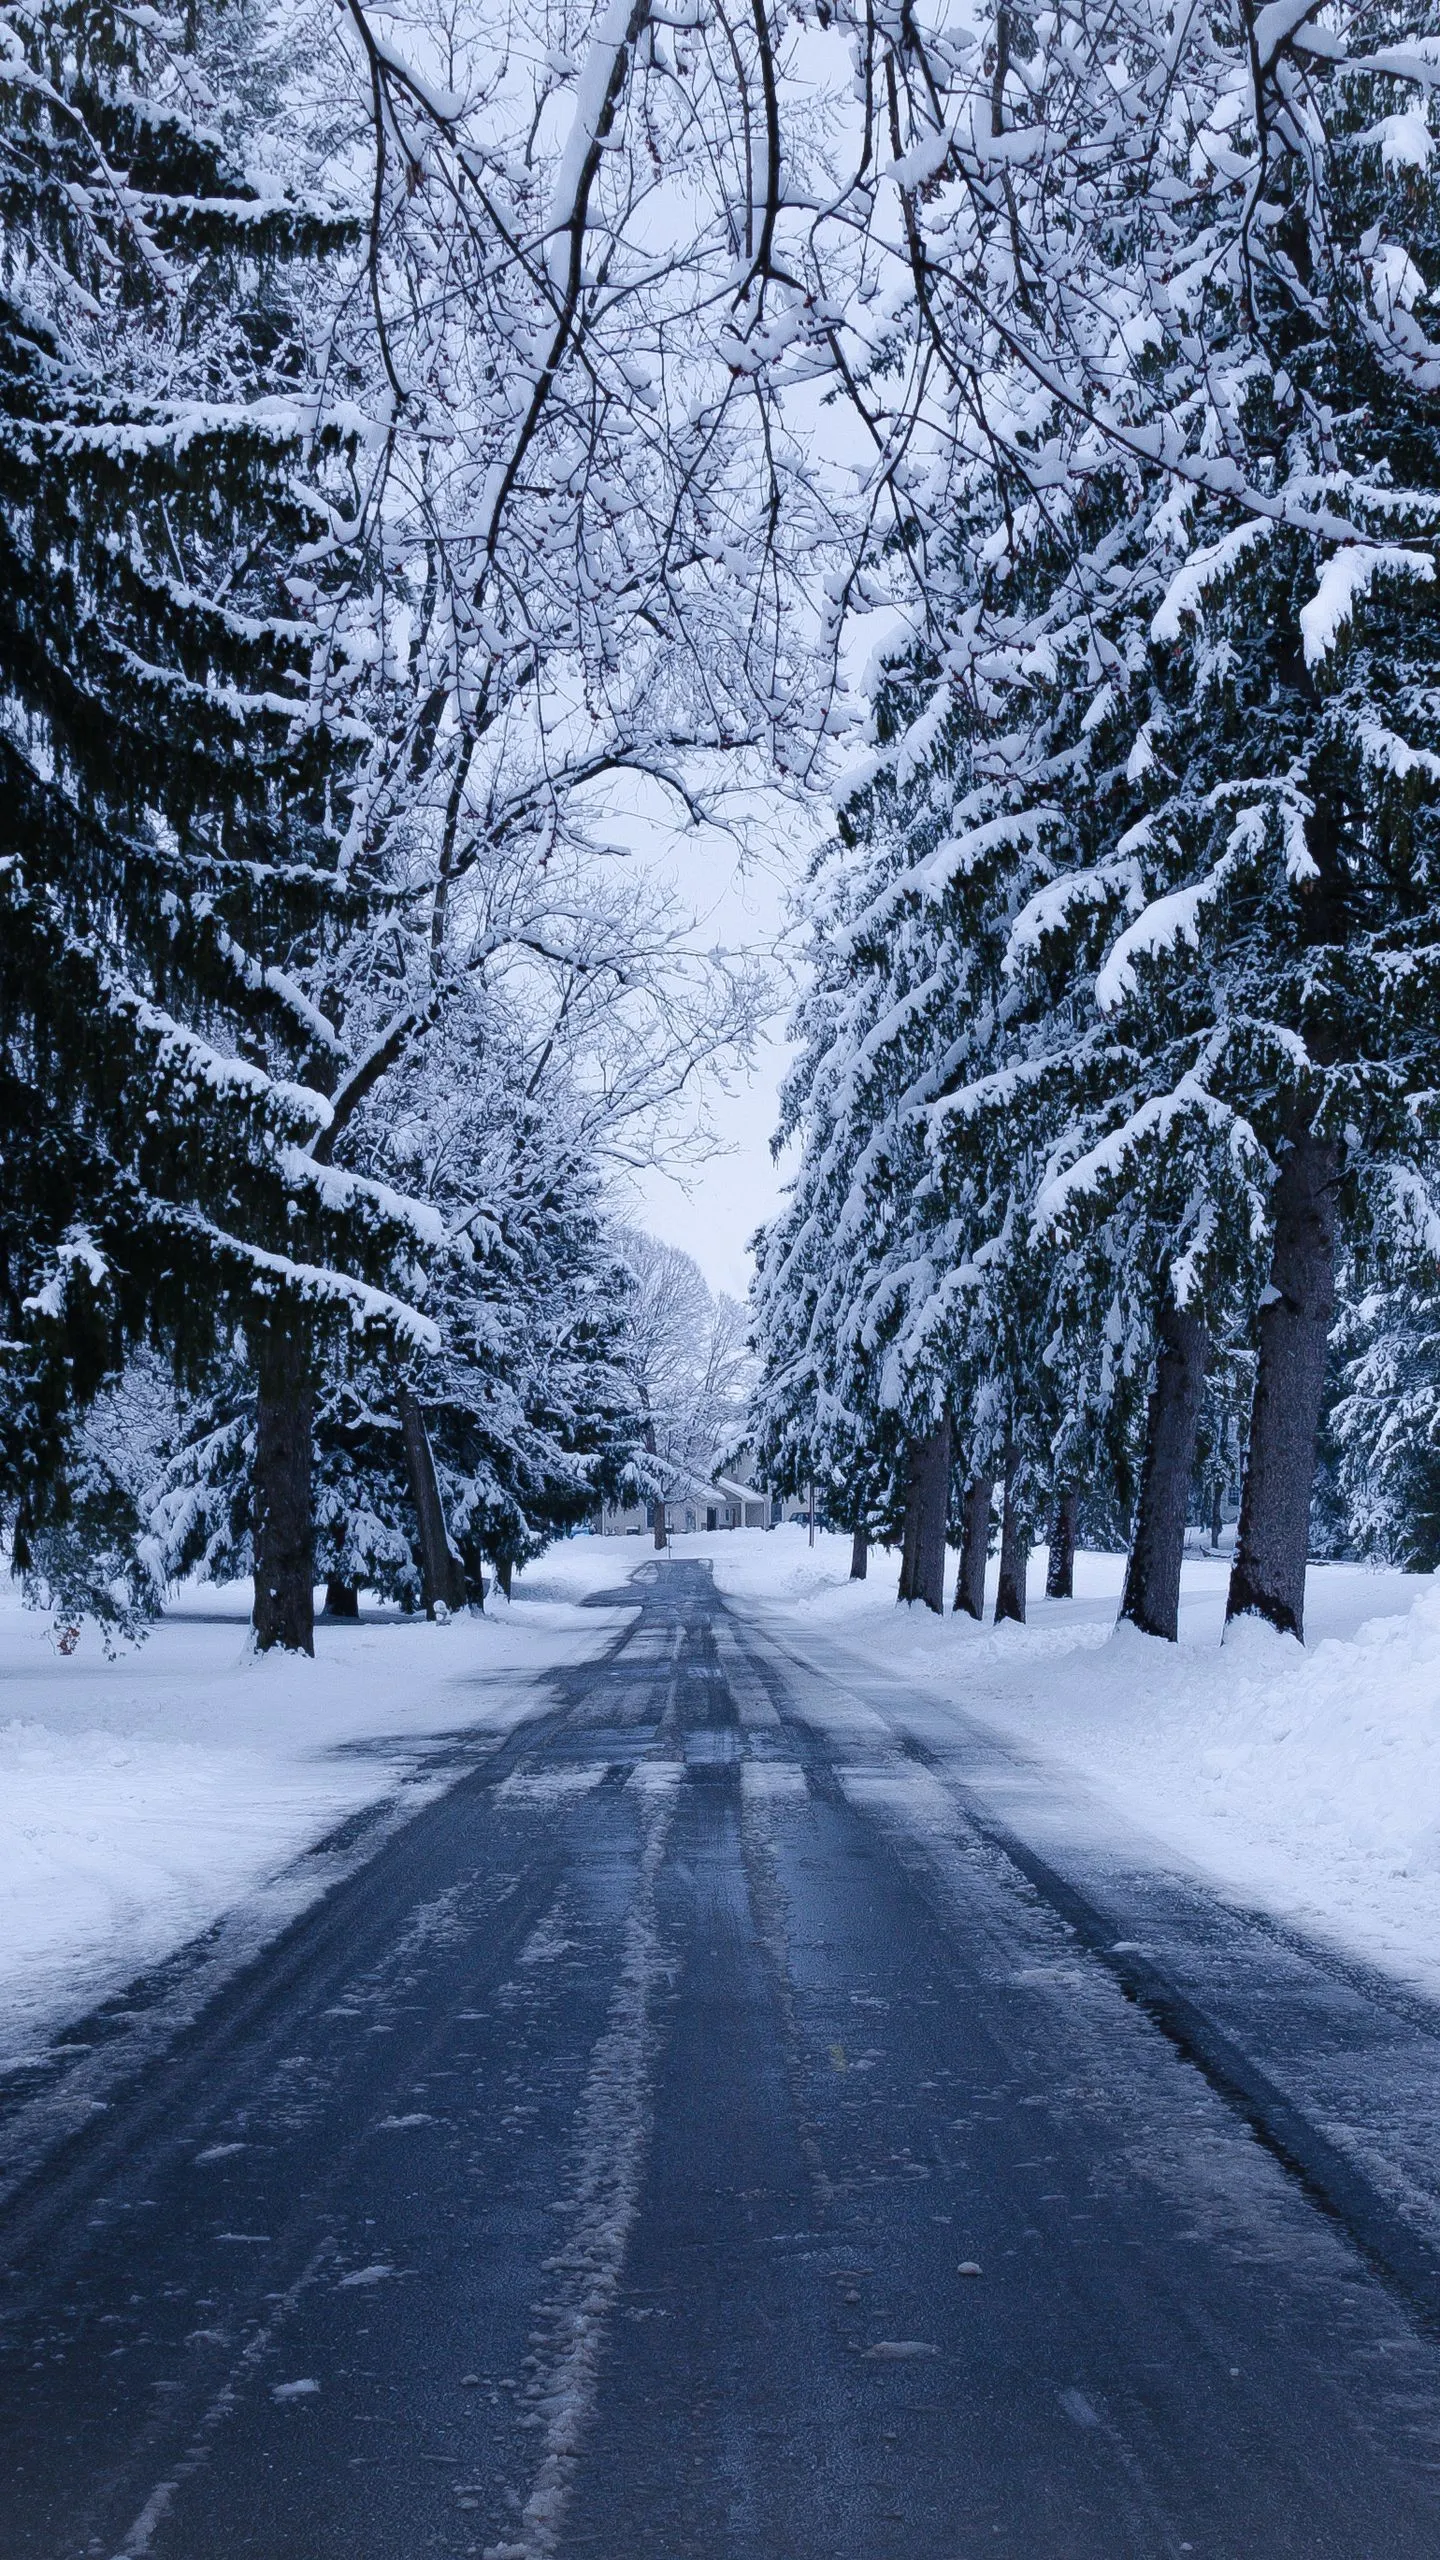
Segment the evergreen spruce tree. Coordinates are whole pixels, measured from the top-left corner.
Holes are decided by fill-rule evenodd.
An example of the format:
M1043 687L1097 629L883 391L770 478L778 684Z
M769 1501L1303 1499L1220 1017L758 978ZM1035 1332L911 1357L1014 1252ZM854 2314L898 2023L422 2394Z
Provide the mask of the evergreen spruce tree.
M432 1350L325 1358L315 1362L315 1575L328 1586L332 1613L348 1614L359 1587L433 1614L483 1602L487 1574L501 1579L618 1492L641 1435L639 1399L626 1362L625 1321L631 1285L620 1242L608 1230L583 1112L554 1068L541 1080L493 996L447 1012L355 1123L351 1141L370 1179L426 1202L444 1223L445 1242L428 1255ZM149 1523L165 1572L228 1580L253 1568L253 1539L244 1493L258 1423L254 1379L233 1355L223 1361L149 1494Z
M77 1408L142 1338L163 1344L182 1376L199 1371L225 1328L241 1328L262 1389L255 1486L258 1639L309 1646L306 1410L312 1335L375 1325L430 1339L404 1298L432 1223L312 1160L338 1041L316 997L334 940L365 902L366 883L336 867L349 750L333 642L343 607L333 536L344 454L319 423L302 319L304 262L342 236L334 209L252 181L245 164L245 113L213 83L231 36L226 6L192 10L184 28L83 0L5 11L0 160L5 289L0 313L0 767L11 824L0 882L0 1211L7 1352L3 1474L21 1563L43 1519L66 1511L66 1451Z
M906 152L925 173L907 199L905 259L927 288L916 317L925 361L899 383L942 384L922 466L905 445L903 557L930 646L928 736L946 743L926 789L947 820L938 831L919 791L900 820L918 849L914 973L933 989L938 1033L898 1080L896 1114L910 1145L873 1273L848 1285L862 1299L884 1264L895 1276L885 1305L892 1373L943 1378L969 1484L959 1605L978 1609L993 1479L1008 1487L1001 1611L1024 1613L1021 1561L1031 1533L1102 1450L1119 1485L1134 1436L1135 1380L1150 1356L1154 1255L1086 1286L1036 1218L1036 1198L1076 1145L1077 1123L1117 1071L1099 1056L1086 979L1134 888L1134 863L1107 859L1141 809L1125 733L1137 671L1136 597L1143 597L1167 474L1117 445L1110 422L1155 426L1156 387L1125 403L1131 325L1148 314L1151 212L1131 141L1155 105L1146 84L1154 53L1128 61L1126 28L1049 16L1042 29L1001 9L986 52L931 44L912 25L879 37L907 112ZM1178 137L1170 133L1143 176L1166 176ZM1087 248L1096 262L1081 298L1071 288Z
M1095 980L1096 1011L1134 1060L1124 1121L1064 1177L1072 1196L1090 1175L1181 1192L1188 1172L1214 1272L1258 1308L1258 1360L1230 1608L1298 1635L1338 1238L1357 1254L1433 1233L1434 950L1437 910L1436 444L1415 319L1437 261L1436 195L1404 80L1382 49L1400 31L1386 14L1364 12L1348 33L1356 64L1308 49L1303 28L1262 62L1259 88L1236 30L1226 131L1235 162L1206 217L1205 326L1214 370L1233 386L1224 428L1245 489L1193 486L1180 519L1186 550L1151 621L1145 818L1130 836L1143 905L1113 940ZM1242 228L1237 198L1262 177L1265 219ZM1185 360L1180 296L1171 325L1177 363Z
M1055 868L1048 841L1062 821L1056 807L1025 808L1003 756L989 761L973 683L899 672L881 697L878 769L850 801L817 953L817 985L801 1018L809 1042L787 1094L788 1125L803 1136L794 1201L762 1242L756 1309L765 1356L766 1459L798 1483L804 1470L853 1482L858 1464L882 1486L878 1507L902 1542L901 1595L936 1607L955 1468L966 1486L1000 1478L1010 1489L1006 1614L1024 1614L1017 1565L1049 1489L1050 1416L1025 1215L1026 1159L950 1137L995 1126L992 1104L1023 1074L1003 960L1014 915Z
M1025 1063L980 1151L1000 1163L1045 1140L1033 1235L1050 1263L1060 1365L1106 1367L1157 1328L1161 1341L1127 1614L1170 1634L1207 1351L1223 1342L1228 1369L1252 1319L1260 1342L1231 1609L1300 1632L1310 1489L1340 1222L1354 1247L1423 1232L1430 1219L1430 943L1433 933L1434 364L1424 317L1436 246L1424 58L1389 11L1358 12L1342 40L1289 13L1222 16L1180 28L1140 6L1102 21L1057 15L1031 29L1001 11L970 119L953 119L963 184L914 209L906 254L927 273L919 332L959 400L975 366L998 308L1014 371L1032 385L1030 425L1010 431L1019 400L991 419L999 482L1028 448L1039 511L1080 534L1070 563L1027 569L1029 661L1058 733L1114 740L1109 769L1127 785L1087 804L1059 777L1070 837L1011 947ZM993 537L1017 568L1038 549L1018 508ZM1010 116L1028 127L1025 150L994 148ZM1053 797L1056 774L1031 771L1031 808ZM1050 1021L1034 1016L1048 975Z
M1440 1568L1440 1303L1432 1271L1413 1271L1406 1279L1375 1287L1342 1304L1335 1339L1340 1389L1326 1417L1326 1437L1333 1461L1333 1491L1350 1551L1425 1574Z
M927 1301L936 1276L924 1239L924 1098L942 1080L953 1035L952 989L934 951L923 866L943 839L950 755L902 720L915 688L895 680L878 706L879 749L874 768L842 812L841 836L816 873L815 981L796 1019L803 1049L784 1091L781 1137L800 1136L801 1159L788 1207L758 1241L754 1312L762 1363L760 1456L771 1481L798 1493L811 1483L852 1488L863 1477L867 1509L883 1534L902 1545L901 1598L937 1605L949 1499L951 1382L938 1361L908 1357L907 1317L913 1299Z

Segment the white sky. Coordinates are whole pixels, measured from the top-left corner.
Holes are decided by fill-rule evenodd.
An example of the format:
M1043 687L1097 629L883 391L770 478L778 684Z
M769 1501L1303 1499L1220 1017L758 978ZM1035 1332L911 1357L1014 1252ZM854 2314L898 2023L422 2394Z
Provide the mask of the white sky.
M754 841L744 866L719 833L672 837L658 849L652 823L633 811L620 827L653 870L671 879L679 900L698 918L697 942L751 948L769 960L778 981L778 1004L749 1074L736 1074L729 1091L711 1091L709 1116L716 1141L708 1158L671 1177L653 1172L633 1179L635 1222L695 1257L711 1286L745 1299L753 1271L747 1241L778 1205L795 1150L777 1168L769 1147L778 1115L778 1087L787 1063L786 1021L796 995L800 933L787 899L802 884L807 857L831 824L832 809L819 799L809 811L776 797L771 815L752 816ZM843 103L853 93L848 40L838 28L826 34L813 27L788 31L785 78L797 100L807 84L829 100L825 116L838 118L832 143L838 168L844 165L848 137L858 142L859 125ZM786 404L789 427L817 472L868 463L871 451L847 405L827 398L827 386L793 387ZM842 693L863 709L873 655L907 627L895 609L855 607L842 654ZM970 23L970 0L936 0L938 22ZM801 102L795 110L802 129L806 112Z
M786 1054L781 1040L769 1041L751 1076L737 1082L734 1092L714 1096L710 1115L715 1127L715 1148L704 1164L688 1166L680 1178L651 1173L636 1178L636 1222L695 1257L711 1286L744 1300L753 1268L746 1247L748 1239L779 1203L783 1175L771 1162L769 1144L777 1114L776 1093Z
M702 1161L686 1165L673 1176L653 1172L633 1177L635 1222L694 1256L711 1286L744 1299L752 1272L747 1240L778 1205L785 1171L771 1163L770 1142L777 1118L777 1093L788 1055L784 1025L796 991L794 945L780 947L787 923L787 894L801 877L808 847L804 815L782 806L744 865L720 836L675 837L657 868L672 877L678 898L697 915L700 943L755 950L775 972L779 1002L749 1073L735 1074L729 1092L711 1088L709 1113L715 1144Z

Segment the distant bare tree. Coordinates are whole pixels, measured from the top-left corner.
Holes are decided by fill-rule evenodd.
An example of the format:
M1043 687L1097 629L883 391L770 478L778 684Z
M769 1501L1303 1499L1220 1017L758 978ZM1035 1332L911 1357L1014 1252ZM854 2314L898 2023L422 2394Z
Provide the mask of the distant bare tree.
M637 1284L627 1328L629 1364L643 1395L655 1457L704 1478L733 1455L746 1430L755 1363L747 1342L747 1311L726 1293L712 1293L694 1258L640 1230L624 1230L619 1243Z

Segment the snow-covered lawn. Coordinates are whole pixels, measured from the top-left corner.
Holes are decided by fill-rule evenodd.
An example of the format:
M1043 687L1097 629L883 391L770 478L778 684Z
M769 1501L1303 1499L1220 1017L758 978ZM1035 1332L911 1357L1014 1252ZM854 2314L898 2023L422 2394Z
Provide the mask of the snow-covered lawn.
M391 1794L425 1751L459 1730L504 1732L536 1702L530 1681L549 1666L591 1658L623 1619L575 1604L633 1568L637 1555L586 1539L565 1548L562 1576L542 1563L517 1582L515 1605L439 1627L370 1609L357 1625L319 1624L315 1662L248 1656L249 1587L185 1590L144 1644L108 1663L91 1629L69 1659L55 1651L48 1619L25 1609L8 1580L0 1579L0 2065L203 1929L348 1814Z
M1066 1763L1131 1821L1235 1891L1335 1938L1440 1993L1440 1588L1431 1580L1340 1566L1311 1569L1306 1651L1252 1628L1220 1648L1225 1566L1188 1560L1179 1647L1113 1631L1123 1560L1082 1554L1073 1603L1033 1602L1028 1627L999 1629L895 1608L895 1557L875 1553L866 1584L848 1583L849 1540L789 1528L677 1539L672 1552L709 1559L721 1589L756 1604L778 1634L840 1646L855 1663L913 1685L916 1730L941 1740L951 1704L1051 1761ZM47 1622L0 1589L0 2064L241 1903L347 1814L390 1796L425 1753L458 1732L502 1734L535 1705L534 1675L597 1653L623 1619L583 1603L654 1559L648 1539L566 1541L517 1580L514 1607L439 1629L372 1610L356 1627L320 1624L315 1664L248 1657L248 1589L186 1591L144 1646L109 1663L89 1631L70 1659L54 1651ZM1036 1552L1031 1588L1043 1590L1044 1551Z
M1184 1565L1181 1642L1175 1648L1113 1627L1124 1567L1121 1556L1080 1555L1073 1602L1032 1601L1028 1626L999 1628L895 1606L897 1557L873 1553L866 1583L848 1583L849 1539L787 1529L675 1541L675 1552L712 1555L719 1587L773 1612L778 1633L824 1635L888 1676L909 1679L931 1718L948 1701L1049 1759L1067 1763L1133 1822L1235 1891L1440 1993L1440 1585L1436 1579L1337 1565L1310 1568L1305 1649L1251 1625L1220 1646L1227 1566L1195 1557ZM1044 1549L1032 1559L1031 1589L1044 1593Z

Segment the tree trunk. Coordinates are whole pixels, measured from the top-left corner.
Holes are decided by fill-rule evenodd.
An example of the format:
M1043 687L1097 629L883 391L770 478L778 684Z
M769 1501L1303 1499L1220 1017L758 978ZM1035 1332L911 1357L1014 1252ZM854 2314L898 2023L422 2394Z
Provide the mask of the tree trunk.
M1069 1599L1073 1597L1076 1524L1078 1505L1078 1489L1072 1486L1064 1489L1057 1498L1049 1548L1045 1597L1052 1599Z
M1178 1609L1185 1530L1208 1348L1207 1327L1198 1315L1179 1309L1166 1297L1157 1316L1157 1361L1149 1404L1141 1486L1119 1617L1147 1633L1172 1642L1178 1639Z
M513 1575L513 1559L507 1556L495 1560L494 1566L496 1582L507 1602L511 1599Z
M651 1503L651 1524L656 1551L664 1551L666 1544L664 1500ZM658 1452L653 1418L650 1413L648 1389L642 1385L641 1393L646 1415L643 1430L643 1447L653 1458ZM508 1599L508 1584L502 1586Z
M994 1479L977 1479L966 1485L962 1507L962 1546L953 1608L978 1620L983 1619Z
M254 1321L249 1334L257 1381L257 1427L253 1478L254 1622L257 1650L284 1649L314 1655L313 1529L311 1499L313 1390L311 1324L300 1311L278 1305Z
M910 1442L900 1599L918 1600L938 1614L943 1612L945 1555L951 1457L951 1432L948 1417L923 1439Z
M427 1616L434 1618L441 1607L449 1613L465 1606L466 1593L463 1566L450 1547L432 1449L420 1405L411 1391L402 1385L398 1400L411 1492L418 1520L422 1571Z
M862 1517L855 1525L852 1537L852 1552L849 1579L854 1580L863 1580L867 1578L869 1540L867 1523Z
M1333 1317L1337 1184L1341 1161L1340 1145L1305 1132L1284 1159L1275 1189L1276 1219L1270 1288L1259 1319L1259 1355L1236 1547L1227 1602L1227 1621L1253 1614L1302 1641L1311 1494L1330 1325Z
M900 1574L897 1598L900 1603L909 1603L915 1596L915 1557L919 1515L917 1488L917 1452L921 1444L912 1442L907 1446L907 1486L905 1507L902 1524Z
M327 1618L333 1618L353 1620L358 1618L358 1588L333 1576L327 1579L324 1612Z
M1024 1624L1026 1615L1028 1556L1028 1525L1020 1515L1015 1492L1017 1468L1013 1447L1007 1447L1004 1484L1004 1500L995 1624L1010 1620Z

